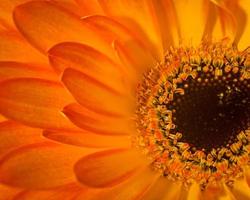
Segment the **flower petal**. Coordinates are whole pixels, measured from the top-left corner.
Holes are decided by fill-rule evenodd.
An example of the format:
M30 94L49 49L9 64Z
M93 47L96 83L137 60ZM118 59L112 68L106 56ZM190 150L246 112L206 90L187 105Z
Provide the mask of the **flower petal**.
M117 54L120 59L122 63L130 69L132 69L136 71L135 74L137 73L138 78L151 67L155 66L156 62L156 60L144 49L136 43L132 41L129 41L132 43L124 43L121 41L115 40L113 44L115 51L116 49Z
M58 78L55 73L55 72L46 67L42 67L33 65L16 62L8 62L0 61L0 81L6 80L7 79L24 77L31 78L40 78L50 80L58 80Z
M118 0L114 1L110 0L98 0L103 9L106 14L116 19L120 23L125 25L130 30L132 30L137 33L138 36L148 43L153 43L154 47L152 45L151 50L156 52L157 58L161 58L163 54L162 44L161 39L159 36L159 32L153 10L152 11L152 6L149 1L143 0L139 1L125 0Z
M87 75L106 84L115 89L125 91L125 81L123 75L124 74L122 68L115 63L109 58L105 55L91 47L82 44L66 42L67 43L61 43L55 46L49 50L49 58L52 65L59 73L63 72L66 68L70 67L74 69L78 70Z
M84 157L76 163L75 167L75 171L77 178L81 183L91 187L110 187L122 182L127 179L140 169L140 166L146 165L145 161L141 158L142 156L138 157L140 154L134 150L120 149L115 149L113 150L109 150L95 153Z
M11 187L5 186L7 185L0 184L0 200L14 200L16 195L22 191L22 189L18 188Z
M145 192L142 197L143 200L154 200L159 199L170 200L174 200L178 199L179 196L182 188L180 183L178 183L171 181L168 180L164 177L160 177L147 189L149 190ZM156 173L154 170L153 173Z
M40 142L44 140L42 137L42 131L41 129L37 129L25 126L16 122L10 121L0 122L0 157L1 157L10 151L19 147L23 145L29 144L37 142Z
M154 172L149 166L145 166L137 173L122 183L111 188L105 188L101 190L95 190L83 191L81 195L77 198L74 200L99 200L101 196L103 198L101 199L116 200L135 200L144 199L145 196L143 196L155 182L159 176L160 175Z
M63 72L62 80L65 85L78 102L82 105L90 109L100 112L105 112L114 113L118 115L126 115L130 114L133 109L129 98L126 96L104 84L102 82L80 72L70 68L68 68Z
M87 24L80 20L80 18L73 14L57 6L57 5L47 1L32 1L25 4L19 6L15 8L14 13L14 20L20 32L36 47L43 52L47 52L47 50L56 44L61 42L70 41L75 41L85 43L88 45L93 46L100 49L104 52L109 55L113 55L113 52L109 44L105 43L99 35L95 32L89 28Z
M0 113L9 118L15 120L19 121L30 126L45 128L50 128L59 129L63 128L68 129L77 129L61 112L62 108L69 103L73 101L72 97L67 93L60 83L46 80L30 78L19 78L17 79L11 79L0 83L1 90L0 91Z
M15 150L6 155L0 162L0 182L12 186L25 188L32 189L43 189L55 187L62 185L68 184L75 181L75 177L73 171L73 166L76 161L82 156L88 153L93 152L93 150L89 150L70 147L65 145L60 145L56 143L50 142L44 142L42 143L37 143L25 146Z
M245 200L249 200L250 198L250 188L245 180L237 180L239 181L235 181L234 186L231 190L230 188L230 192L232 192L232 193L236 199Z
M74 145L79 146L97 148L118 147L130 147L131 143L130 138L129 136L110 136L97 134L90 132L84 131L86 132L73 132L46 130L45 130L43 134L46 137L52 140L54 140L62 143Z
M103 113L98 113L94 111L89 110L83 107L78 104L70 104L64 108L63 113L76 125L84 130L90 131L98 134L111 135L130 135L135 131L134 122L129 118L111 115L110 115Z
M204 21L205 19L203 6L204 0L188 1L179 0L175 0L175 5L177 12L178 17L181 31L182 39L189 44L192 43L192 45L198 45L200 42L202 38L202 34L204 29L205 22Z
M47 58L31 46L21 37L16 33L6 32L8 31L4 32L0 32L0 61L14 61L18 62L35 63L47 64L48 63Z
M82 190L82 188L78 185L74 184L71 184L57 188L49 190L37 190L25 191L18 194L14 199L17 200L63 200L61 199L69 200L73 200Z
M82 9L83 13L84 16L98 14L103 14L103 11L101 7L98 2L98 0L91 0L91 3L89 3L89 0L75 0L79 5Z

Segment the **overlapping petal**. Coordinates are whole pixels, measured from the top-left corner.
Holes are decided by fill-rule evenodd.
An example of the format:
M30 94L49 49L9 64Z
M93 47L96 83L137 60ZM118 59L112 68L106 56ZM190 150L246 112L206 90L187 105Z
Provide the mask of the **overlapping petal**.
M77 177L80 182L86 185L93 187L108 187L113 186L127 179L139 170L142 166L146 164L146 161L142 158L138 156L139 154L137 151L129 149L116 149L112 150L109 150L95 153L88 156L84 157L76 163L75 168L75 172Z
M75 182L75 176L73 170L73 166L76 161L85 154L89 153L94 150L80 149L59 144L51 142L45 141L46 142L36 143L24 146L21 147L12 151L3 157L0 161L0 182L13 186L25 188L30 189L43 189L55 187Z
M61 111L65 105L73 101L72 97L65 90L60 83L52 81L40 79L32 78L19 78L15 79L11 79L4 81L0 83L1 90L0 91L0 113L9 118L20 122L30 126L43 128L64 129L76 129L76 127L65 117Z

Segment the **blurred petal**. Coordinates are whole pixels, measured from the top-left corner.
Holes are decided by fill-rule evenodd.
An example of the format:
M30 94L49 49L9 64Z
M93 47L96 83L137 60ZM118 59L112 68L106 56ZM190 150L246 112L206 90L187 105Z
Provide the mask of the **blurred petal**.
M161 37L159 37L159 32L153 10L152 6L148 1L144 0L140 1L124 0L118 0L114 1L110 0L99 0L100 4L107 15L112 17L117 20L122 24L123 24L131 30L132 30L141 38L149 44L153 43L153 47L151 44L150 47L151 51L157 55L157 58L162 58L163 52L161 40Z
M1 184L0 185L0 200L12 200L16 199L14 197L19 193L23 190L19 188L9 187L5 185Z
M122 94L123 91L117 91L98 80L94 79L91 77L73 69L69 68L64 71L62 78L62 81L71 93L80 104L90 109L94 110L98 112L104 112L113 113L117 115L127 115L131 113L132 106L130 100L127 96Z
M247 22L244 28L244 32L239 42L239 47L241 50L244 49L250 45L250 36L249 38L250 33L249 18L250 9L250 5L248 0L243 0L239 1L239 4L242 9L246 14L247 12L248 17Z
M40 142L44 140L42 137L42 131L41 129L37 129L25 126L16 122L10 121L0 122L0 157L1 157L6 154L10 151L19 147L23 145L31 144L36 142Z
M245 180L237 180L239 181L235 181L233 188L231 189L230 190L236 199L239 200L237 199L244 200L250 200L250 188Z
M73 200L81 191L82 190L80 186L75 184L70 184L65 186L64 186L50 190L36 190L30 191L28 190L20 193L13 199L18 200L63 200L61 199L69 200Z
M91 4L89 1L90 0L75 0L79 5L82 9L83 13L84 16L89 15L99 14L103 14L103 11L99 3L98 4L98 0L91 0Z
M0 113L6 116L11 119L21 122L30 126L45 128L53 128L58 129L62 128L69 129L77 129L61 112L62 108L69 103L73 101L72 97L65 90L60 83L46 80L30 78L20 78L18 79L11 79L0 83L1 90L0 91Z
M179 195L181 192L181 183L171 182L173 181L168 180L164 177L160 177L147 189L149 190L145 192L142 197L143 200L154 200L159 199L174 200L178 199ZM155 173L154 171L151 173Z
M98 34L89 28L87 24L80 20L80 18L48 1L33 1L16 7L14 14L14 20L19 30L28 40L32 44L36 47L43 52L47 52L47 50L56 44L62 42L69 41L73 41L85 43L88 45L93 46L109 55L113 55L111 47L106 43L102 39Z
M134 122L129 118L111 115L103 113L98 113L94 111L89 110L83 107L78 104L71 104L67 106L66 106L63 111L64 113L74 124L83 129L89 131L99 134L108 135L131 135L135 130L134 126Z
M127 180L118 185L111 188L106 188L102 190L97 191L99 190L94 191L92 190L88 191L84 191L76 200L99 200L101 195L102 199L115 200L137 200L142 199L144 200L144 196L143 196L155 182L159 176L160 175L156 173L148 166L146 166L143 168L134 175Z
M122 41L115 40L113 44L115 51L116 49L117 54L121 61L124 65L129 67L129 69L135 70L135 74L137 73L138 75L136 76L140 76L145 72L151 67L155 66L156 62L156 60L144 49L135 42L134 41L130 41L125 43Z
M110 86L120 91L125 91L125 78L122 70L120 66L119 66L109 58L105 55L91 47L82 44L76 43L72 43L66 42L68 43L63 43L56 45L51 49L49 51L49 58L52 65L59 73L63 72L68 67L78 70L85 74Z
M42 67L29 64L27 64L16 62L8 62L0 61L0 81L6 80L7 79L24 77L31 78L38 78L50 80L58 80L58 78L53 70L46 67Z
M84 131L86 132L77 132L61 131L45 130L43 134L46 137L52 140L54 140L62 143L74 145L79 146L97 148L118 147L130 147L131 143L130 138L129 136L110 136L97 134L90 132Z
M18 62L35 63L47 64L48 63L47 58L31 46L22 38L16 33L7 32L7 31L5 32L0 32L0 61L14 61Z
M139 153L134 150L120 149L115 149L113 150L109 150L96 153L87 156L82 158L81 160L76 163L75 168L75 172L78 179L81 183L91 187L108 187L113 186L122 182L131 177L134 173L140 169L140 167L146 164L145 160L142 159Z
M0 182L12 186L25 188L32 189L44 189L58 186L67 184L75 181L73 170L73 166L76 161L82 156L87 154L91 152L91 150L82 149L70 147L51 142L43 142L24 146L9 153L1 160L0 165Z

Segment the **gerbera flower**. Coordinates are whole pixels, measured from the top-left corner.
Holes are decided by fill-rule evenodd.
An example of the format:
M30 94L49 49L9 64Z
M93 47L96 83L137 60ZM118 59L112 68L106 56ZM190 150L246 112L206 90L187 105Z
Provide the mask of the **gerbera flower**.
M150 200L173 199L173 200L250 199L250 171L249 167L250 143L250 63L248 13L250 9L248 0L144 0L138 1L126 0L40 0L36 1L24 0L1 0L0 6L0 200L100 200L133 200L137 199Z

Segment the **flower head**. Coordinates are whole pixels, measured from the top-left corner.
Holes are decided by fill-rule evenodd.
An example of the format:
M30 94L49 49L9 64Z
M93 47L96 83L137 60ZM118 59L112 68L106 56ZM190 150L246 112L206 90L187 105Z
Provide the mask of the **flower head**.
M250 9L248 0L144 0L140 1L124 0L59 0L3 0L0 5L0 166L0 199L23 199L40 200L48 199L83 200L114 199L125 200L140 199L147 200L176 199L249 199L250 171L249 167L250 143L250 62L248 13Z

